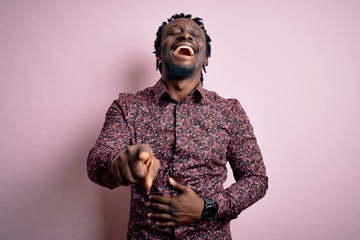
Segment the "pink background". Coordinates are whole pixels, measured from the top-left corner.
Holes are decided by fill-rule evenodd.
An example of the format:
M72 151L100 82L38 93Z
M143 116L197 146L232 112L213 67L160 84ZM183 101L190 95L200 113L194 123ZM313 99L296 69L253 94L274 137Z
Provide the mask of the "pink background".
M152 53L156 30L163 20L177 12L185 12L202 17L213 41L213 50L205 80L205 87L227 97L234 97L239 99L250 117L263 153L270 179L269 191L264 199L242 213L232 224L233 239L259 240L266 239L318 240L323 239L360 239L360 178L359 174L360 162L360 1L341 0L267 1L206 1L40 1L0 0L0 192L0 239L75 240L124 239L126 234L129 199L129 191L126 187L112 191L99 187L88 180L86 173L86 158L100 131L107 108L120 92L133 92L154 84L160 76L155 70L155 59Z

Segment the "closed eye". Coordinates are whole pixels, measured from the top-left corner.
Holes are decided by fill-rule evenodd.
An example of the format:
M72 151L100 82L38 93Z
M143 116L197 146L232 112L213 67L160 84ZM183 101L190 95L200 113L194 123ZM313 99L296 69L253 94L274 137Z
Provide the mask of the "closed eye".
M192 36L196 36L196 37L200 36L200 35L199 31L195 30L191 30L190 33Z
M179 31L172 31L167 33L169 34L167 35L178 35L182 33Z
M177 26L173 26L175 27L170 27L172 28L168 29L167 34L170 35L177 35L181 34L181 28L180 30Z

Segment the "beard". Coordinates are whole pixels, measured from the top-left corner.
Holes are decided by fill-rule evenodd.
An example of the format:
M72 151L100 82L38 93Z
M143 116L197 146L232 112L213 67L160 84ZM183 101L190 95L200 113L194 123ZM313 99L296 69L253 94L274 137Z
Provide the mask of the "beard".
M187 78L191 76L195 71L195 67L190 67L178 65L176 65L170 60L165 62L164 61L165 66L166 66L171 77L172 77L177 80L179 80Z

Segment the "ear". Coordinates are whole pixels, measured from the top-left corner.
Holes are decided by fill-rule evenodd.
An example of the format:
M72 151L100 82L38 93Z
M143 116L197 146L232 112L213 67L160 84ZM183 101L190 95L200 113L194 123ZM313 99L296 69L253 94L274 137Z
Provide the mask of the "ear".
M160 70L161 73L162 71L162 61L160 57L161 56L156 56L156 70Z
M203 66L208 66L208 57L206 56L204 60Z

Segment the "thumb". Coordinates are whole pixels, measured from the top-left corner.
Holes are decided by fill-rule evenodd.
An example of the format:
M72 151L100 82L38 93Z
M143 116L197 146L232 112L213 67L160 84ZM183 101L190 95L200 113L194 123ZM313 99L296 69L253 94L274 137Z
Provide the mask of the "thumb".
M153 153L151 147L150 147L147 145L143 144L139 146L138 153L138 159L142 161L145 165L148 170L150 163L151 165L151 160Z
M169 182L173 188L182 192L185 192L187 190L187 186L181 184L177 182L172 178L170 176L169 181Z
M149 191L151 187L154 180L156 179L160 165L159 161L153 155L152 157L148 167L148 171L146 176L145 179L145 186Z

